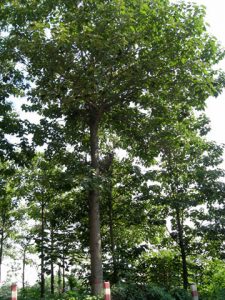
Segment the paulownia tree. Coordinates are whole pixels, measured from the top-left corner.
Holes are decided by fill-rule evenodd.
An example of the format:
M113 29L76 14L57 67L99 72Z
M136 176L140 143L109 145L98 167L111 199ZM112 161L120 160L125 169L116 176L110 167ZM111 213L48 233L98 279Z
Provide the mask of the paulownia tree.
M26 109L39 112L47 122L61 119L64 129L65 137L71 145L88 148L91 167L91 183L89 187L89 220L92 294L101 294L103 279L99 206L100 183L99 164L99 141L101 132L107 130L117 133L121 140L121 146L133 151L132 143L140 151L149 146L154 131L158 134L158 125L166 119L158 119L158 111L168 109L172 113L177 109L183 110L187 107L203 108L205 99L209 96L219 92L222 84L220 75L211 67L220 60L222 55L214 39L207 34L204 21L204 9L193 4L186 3L172 4L167 0L135 1L126 0L122 1L94 1L90 0L80 1L45 0L41 1L5 0L1 2L1 24L3 29L9 33L5 39L14 60L21 64L28 81L32 83L26 92L32 106ZM147 112L151 121L143 122Z

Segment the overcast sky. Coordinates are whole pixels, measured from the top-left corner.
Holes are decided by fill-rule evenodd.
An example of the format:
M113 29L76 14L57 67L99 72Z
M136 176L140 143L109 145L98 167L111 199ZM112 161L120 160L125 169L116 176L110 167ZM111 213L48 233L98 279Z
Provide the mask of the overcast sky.
M208 29L213 35L217 37L221 44L225 47L225 0L196 0L192 1L198 4L202 4L206 6L207 16L207 21L210 26ZM207 102L207 114L211 120L211 127L212 129L209 135L210 139L212 139L219 143L225 143L225 91L217 98L210 98ZM225 71L225 59L221 62L220 67ZM225 154L224 157L225 160ZM225 162L224 165L225 168Z

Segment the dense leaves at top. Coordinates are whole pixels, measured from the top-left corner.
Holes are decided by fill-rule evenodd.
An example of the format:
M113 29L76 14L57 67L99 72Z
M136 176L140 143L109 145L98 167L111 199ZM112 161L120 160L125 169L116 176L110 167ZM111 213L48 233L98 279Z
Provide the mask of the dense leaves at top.
M222 53L219 49L215 40L206 33L204 19L204 8L189 4L171 4L167 1L138 2L124 1L38 1L6 1L2 3L4 14L2 23L6 31L9 24L10 33L7 39L10 47L15 46L16 58L26 67L28 79L36 83L28 92L32 105L28 110L37 110L46 117L53 118L65 117L70 143L74 143L73 131L82 136L92 114L101 119L102 115L107 112L106 122L102 125L124 136L138 139L137 135L144 129L145 139L152 136L152 128L158 130L167 115L171 117L177 112L181 115L187 114L190 107L203 108L209 95L215 95L221 90L222 78L219 73L211 67L222 58ZM147 111L149 116L147 124L140 122L146 115ZM131 128L135 132L130 132L127 128ZM146 109L142 113L140 108Z

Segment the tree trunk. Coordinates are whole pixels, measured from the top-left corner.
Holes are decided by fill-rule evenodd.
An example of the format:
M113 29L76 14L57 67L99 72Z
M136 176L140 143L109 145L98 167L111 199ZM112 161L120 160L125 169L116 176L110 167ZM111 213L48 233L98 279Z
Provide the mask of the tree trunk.
M0 284L2 280L2 265L3 251L4 235L4 231L2 227L1 231L0 240Z
M51 269L51 294L54 295L54 261L53 257L54 245L54 234L52 226L51 229L51 267L50 265Z
M61 269L59 264L58 269L58 292L60 295L62 291L61 286Z
M89 192L89 219L90 241L90 247L91 269L91 286L92 294L97 296L102 295L103 291L103 280L102 257L101 241L100 224L99 197L99 193L98 188L93 184ZM90 118L90 146L91 162L91 166L93 170L93 179L97 179L99 175L99 154L98 135L99 115L93 113Z
M176 209L176 217L178 233L179 243L180 250L181 254L182 262L182 271L183 283L183 287L186 291L188 288L188 273L187 269L186 252L186 247L184 242L183 231L183 225L181 221L180 213L180 209L178 206Z
M64 248L64 244L63 246L63 250L62 265L62 290L64 294L65 291L65 257Z
M41 210L41 281L40 286L41 284L41 293L40 297L41 299L45 299L45 280L44 259L44 204L42 199Z
M24 293L25 287L25 273L26 259L26 246L24 246L23 255L22 270L22 287Z
M51 262L51 280L50 278L51 282L51 294L54 295L54 291L55 293L54 288L54 265L52 261Z
M108 196L109 204L109 225L110 241L110 245L112 258L113 266L113 272L112 281L113 283L117 283L118 281L118 275L117 262L115 252L115 245L114 232L113 209L113 200L112 191L113 187L112 185L113 167L113 153L110 153L111 159L108 161L110 161L110 165L108 167L108 174L107 174L109 182L109 192Z
M112 196L111 194L109 201L109 227L110 235L111 251L113 266L113 283L117 283L118 281L118 275L117 262L115 252L115 242L114 237L113 222L113 218L112 201Z

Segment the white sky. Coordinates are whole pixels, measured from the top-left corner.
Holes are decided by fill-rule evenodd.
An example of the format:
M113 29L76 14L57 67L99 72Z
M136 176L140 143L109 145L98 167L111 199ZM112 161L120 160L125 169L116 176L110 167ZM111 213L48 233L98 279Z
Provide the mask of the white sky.
M219 41L225 49L225 0L194 0L195 3L205 5L207 14L207 21L210 26L207 30L215 36L216 36ZM216 141L218 143L225 143L225 135L224 131L225 127L225 90L219 97L215 98L210 98L207 102L207 110L206 112L211 121L211 131L209 134L209 138ZM220 67L225 71L225 59L221 62ZM225 162L223 163L224 167L225 167ZM225 161L225 154L224 159Z

